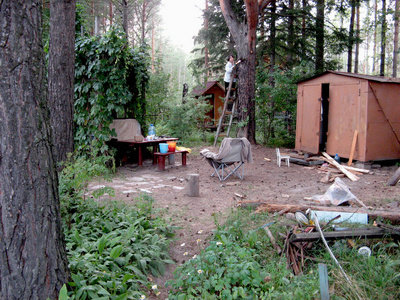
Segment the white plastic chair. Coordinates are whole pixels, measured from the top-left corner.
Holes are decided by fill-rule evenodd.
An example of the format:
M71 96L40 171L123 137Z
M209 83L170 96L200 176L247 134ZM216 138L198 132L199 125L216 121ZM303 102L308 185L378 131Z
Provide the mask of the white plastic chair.
M281 166L281 161L283 158L286 162L286 164L289 168L290 166L290 156L288 155L281 155L280 152L279 148L276 148L277 159L277 163L280 168Z

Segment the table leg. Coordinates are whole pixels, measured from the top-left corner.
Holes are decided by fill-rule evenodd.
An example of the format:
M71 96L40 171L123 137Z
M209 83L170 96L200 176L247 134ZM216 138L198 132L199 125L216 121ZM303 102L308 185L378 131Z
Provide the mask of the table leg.
M163 155L159 156L158 157L158 170L162 171L165 170L165 156Z
M153 147L153 153L152 151L153 159L153 164L154 166L157 162L156 159L158 159L154 156L155 155L153 154L157 152L157 148L158 144L154 144Z
M182 165L185 166L186 166L186 153L182 153Z
M142 146L140 145L138 145L138 166L142 166L143 165L142 150Z

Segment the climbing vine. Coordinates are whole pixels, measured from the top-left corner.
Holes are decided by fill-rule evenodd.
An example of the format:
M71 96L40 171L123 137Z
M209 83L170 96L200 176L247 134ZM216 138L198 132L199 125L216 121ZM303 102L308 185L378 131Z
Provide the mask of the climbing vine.
M105 143L113 135L109 127L114 118L136 118L140 123L144 123L146 114L145 91L148 80L148 66L149 60L144 47L130 48L123 31L118 28L113 28L102 36L78 37L76 41L75 83L75 137L76 147L79 152L86 152L91 144L103 153L109 149Z

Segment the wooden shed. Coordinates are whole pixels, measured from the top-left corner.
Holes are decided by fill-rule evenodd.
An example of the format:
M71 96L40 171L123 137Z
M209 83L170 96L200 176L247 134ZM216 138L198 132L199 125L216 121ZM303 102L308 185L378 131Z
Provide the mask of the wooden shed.
M220 117L223 107L225 92L224 87L217 81L208 81L205 86L196 88L192 91L192 95L196 97L201 97L199 96L207 97L207 101L213 106L211 110L206 114L208 118L205 120L209 123L212 123L212 125L216 125Z
M361 162L400 159L400 80L396 78L389 78L331 71L327 71L319 75L298 82L297 105L296 149L315 154L324 151L331 155L337 154L344 158L352 158Z

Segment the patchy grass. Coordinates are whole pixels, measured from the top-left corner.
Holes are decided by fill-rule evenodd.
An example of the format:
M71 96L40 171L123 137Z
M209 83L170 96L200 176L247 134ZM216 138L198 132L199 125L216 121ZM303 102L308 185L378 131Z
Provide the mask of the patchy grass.
M169 299L308 299L320 299L320 293L318 267L317 262L326 263L328 270L330 293L332 299L398 299L400 295L400 273L399 244L385 240L355 240L352 248L344 241L329 242L334 254L350 279L350 283L345 279L327 252L322 243L314 243L309 252L313 259L307 259L302 275L296 276L286 267L286 258L276 253L267 235L261 226L267 223L277 222L269 225L282 249L284 247L283 239L278 237L278 230L285 234L286 230L284 223L288 220L280 220L272 217L267 214L253 214L251 209L233 210L225 225L217 224L217 228L207 248L201 250L201 253L177 268L175 272L175 278L166 284L171 287ZM369 257L360 256L357 251L360 245L369 245L373 254Z

